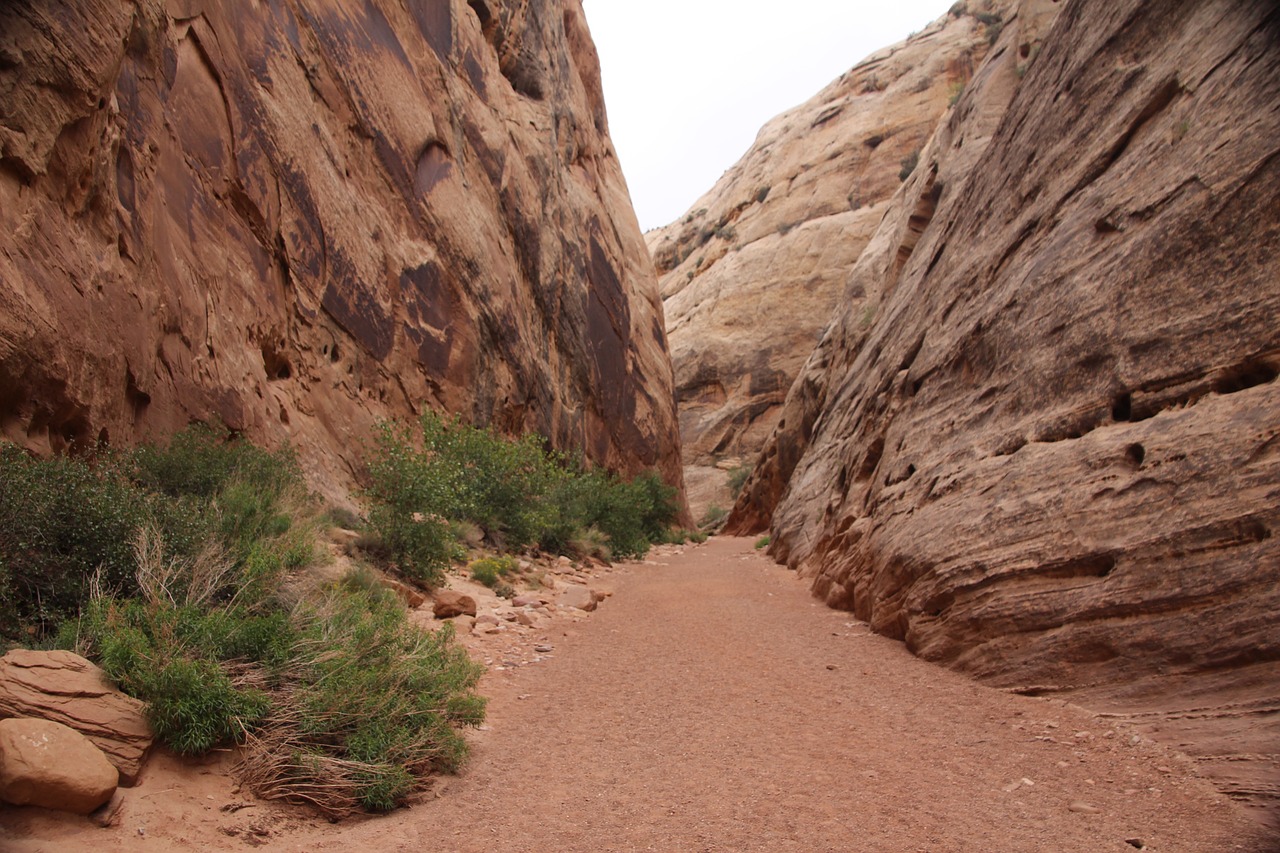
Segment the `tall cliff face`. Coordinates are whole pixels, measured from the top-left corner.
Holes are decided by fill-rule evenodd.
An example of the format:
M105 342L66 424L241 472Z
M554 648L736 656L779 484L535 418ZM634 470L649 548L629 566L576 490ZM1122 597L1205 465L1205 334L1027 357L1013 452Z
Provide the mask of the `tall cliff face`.
M608 134L596 57L579 0L368 0L275 0L247 5L229 0L101 0L71 4L40 0L0 8L0 428L4 437L45 452L100 441L127 443L213 417L270 445L287 436L322 486L340 486L358 469L360 443L374 421L440 407L508 431L536 430L619 471L658 466L677 485L681 476L662 310L654 275Z
M1273 2L1072 2L1023 3L952 112L944 120L851 273L851 286L871 294L872 312L847 302L804 367L729 524L741 532L772 526L774 554L813 579L815 592L925 657L1017 691L1065 696L1131 718L1196 754L1233 795L1274 806L1280 793L1280 622L1280 382L1280 217L1280 13ZM1040 51L1022 49L1036 21L1054 21Z
M695 513L706 503L732 504L723 468L756 455L777 422L786 393L846 289L848 273L876 229L902 179L903 162L921 149L938 121L989 50L989 34L1009 3L986 3L985 24L971 14L946 15L906 41L873 54L802 105L775 118L762 129L752 147L681 220L645 235L659 270L674 366L687 480ZM866 293L853 293L846 298L864 305Z

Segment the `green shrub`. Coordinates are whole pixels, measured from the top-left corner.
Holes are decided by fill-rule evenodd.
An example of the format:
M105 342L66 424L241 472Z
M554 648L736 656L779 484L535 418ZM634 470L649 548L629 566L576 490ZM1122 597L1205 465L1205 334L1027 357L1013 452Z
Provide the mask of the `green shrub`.
M518 572L518 561L510 556L480 558L470 565L470 574L473 579L491 588L496 588L500 581Z
M451 627L428 633L408 624L404 608L392 593L350 580L338 585L317 604L302 608L294 615L300 634L287 676L289 687L265 721L266 730L249 753L247 775L254 787L270 789L286 780L305 789L319 785L344 789L346 796L330 791L339 807L349 799L373 811L391 809L415 789L428 771L458 769L467 754L467 745L457 728L483 722L485 700L473 692L483 669L456 645Z
M627 482L601 471L568 464L563 456L545 449L544 440L534 434L515 441L429 413L420 421L421 441L408 427L385 425L379 431L369 467L372 484L367 493L374 505L369 514L370 534L385 548L389 561L407 575L430 584L439 582L455 548L450 526L462 521L479 525L492 544L505 550L535 544L549 552L585 555L581 548L593 527L608 537L608 549L614 557L640 556L661 537L677 515L676 492L651 471Z
M264 717L270 704L265 693L252 687L237 687L222 664L237 659L282 661L292 637L287 620L258 618L241 611L211 610L159 601L101 599L93 603L74 636L63 634L63 639L98 658L107 674L128 693L146 702L148 718L160 742L182 755L200 755L215 747L238 740Z
M699 522L699 526L703 531L718 529L728 517L729 511L717 505L711 505L705 512Z
M383 423L378 429L369 469L371 485L367 493L373 504L368 516L370 539L380 545L396 568L407 576L431 586L440 582L454 552L447 514L454 509L457 471L442 464L434 464L430 452L414 450L409 429Z
M316 560L317 508L303 494L300 472L291 452L267 452L200 426L177 434L167 447L81 458L34 459L10 445L0 445L0 632L52 631L60 623L56 643L94 658L125 691L147 702L147 713L160 742L182 754L199 754L226 743L248 741L245 782L263 796L310 802L334 815L358 807L391 809L432 770L457 768L467 749L457 729L483 719L484 701L473 692L480 672L446 630L429 635L409 624L402 604L380 585L358 575L297 604L298 590L282 593L286 576ZM394 458L386 462L391 473L405 476L410 487L448 499L447 482L416 483L421 471Z
M757 550L761 550L767 547L771 541L770 535L766 534L757 539L753 547Z
M91 580L96 576L103 587L131 592L135 588L132 543L136 531L148 516L147 497L129 484L127 457L107 454L96 459L57 457L40 461L10 443L0 444L0 574L0 634L27 639L31 632L38 637L52 633L64 619L75 614L87 596Z
M730 470L727 481L728 487L731 493L735 498L741 493L742 489L753 470L753 466L749 464L738 466Z
M336 527L348 530L359 531L365 524L358 514L345 507L332 506L325 512L325 517L328 523Z
M919 160L920 149L916 149L909 154L900 161L900 171L898 176L900 181L906 181L915 170L918 164Z
M706 534L698 530L691 530L680 528L671 528L666 534L662 540L662 544L684 544L691 542L698 544L705 542L708 538Z

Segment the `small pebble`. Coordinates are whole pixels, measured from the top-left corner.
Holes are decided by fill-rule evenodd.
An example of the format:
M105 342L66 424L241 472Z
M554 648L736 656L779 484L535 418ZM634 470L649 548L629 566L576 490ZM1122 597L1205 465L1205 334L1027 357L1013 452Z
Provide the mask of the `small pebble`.
M1068 811L1084 814L1099 814L1102 810L1092 805L1082 801L1074 801L1068 805Z

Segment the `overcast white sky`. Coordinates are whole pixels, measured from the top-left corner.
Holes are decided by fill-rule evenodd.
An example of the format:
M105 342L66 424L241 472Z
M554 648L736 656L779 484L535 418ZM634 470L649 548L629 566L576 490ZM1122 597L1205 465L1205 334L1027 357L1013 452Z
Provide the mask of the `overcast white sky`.
M923 28L950 8L952 0L651 0L584 0L584 6L600 58L610 129L643 230L658 227L679 218L749 148L761 126L776 115L803 102L864 57Z

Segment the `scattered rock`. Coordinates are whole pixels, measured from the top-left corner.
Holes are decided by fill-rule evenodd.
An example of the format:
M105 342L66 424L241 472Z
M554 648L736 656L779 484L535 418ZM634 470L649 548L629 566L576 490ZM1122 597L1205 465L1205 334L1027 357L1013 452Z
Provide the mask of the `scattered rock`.
M29 718L9 718L0 721L0 800L15 805L30 805L87 815L109 801L116 790L119 777L118 771L101 750L82 734L66 725L48 720Z
M1125 839L1125 843L1137 849L1145 849L1145 843L1143 839L1135 837L1136 838L1131 838Z
M1099 814L1102 810L1088 803L1081 801L1073 801L1068 806L1068 810L1075 813L1086 814Z
M115 688L102 670L84 658L67 651L33 651L20 649L10 651L0 659L0 716L39 718L63 724L82 734L104 753L119 772L120 785L129 786L135 781L152 743L153 735L145 716L145 705Z
M546 603L542 596L535 593L524 593L516 596L512 599L512 604L518 607L531 606L540 606Z
M559 606L576 608L587 612L594 611L598 605L598 600L590 589L584 586L571 584L565 587L557 597L556 602Z
M444 619L464 615L477 616L477 605L475 599L471 596L446 589L441 589L433 592L433 614L438 619Z

